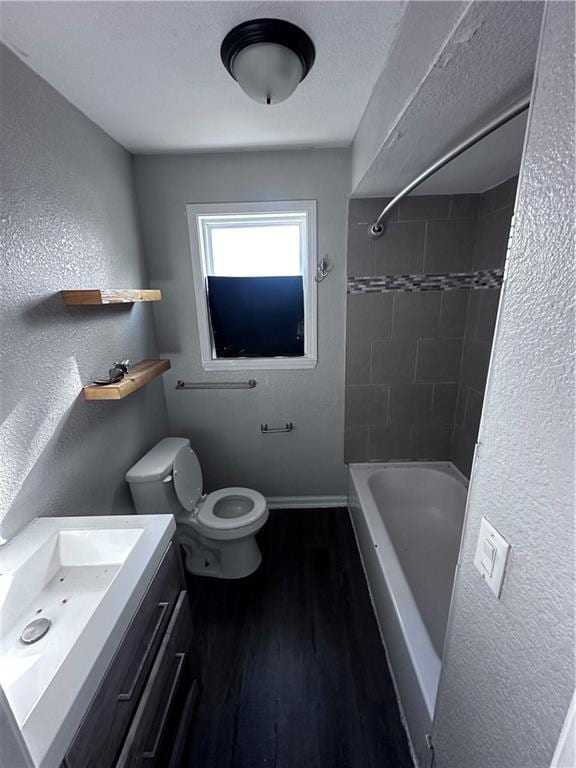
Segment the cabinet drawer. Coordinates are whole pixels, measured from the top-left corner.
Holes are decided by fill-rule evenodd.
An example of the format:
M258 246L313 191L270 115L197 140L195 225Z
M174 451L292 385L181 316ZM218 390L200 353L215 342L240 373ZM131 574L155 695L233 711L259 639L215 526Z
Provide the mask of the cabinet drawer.
M114 765L165 631L182 586L176 548L171 543L155 575L134 616L65 758L66 768L109 768Z
M153 768L166 765L165 758L166 749L170 750L171 744L165 744L172 739L166 736L173 733L175 722L180 715L182 699L190 688L190 663L189 654L192 631L191 619L186 592L181 591L171 620L122 750L115 768Z

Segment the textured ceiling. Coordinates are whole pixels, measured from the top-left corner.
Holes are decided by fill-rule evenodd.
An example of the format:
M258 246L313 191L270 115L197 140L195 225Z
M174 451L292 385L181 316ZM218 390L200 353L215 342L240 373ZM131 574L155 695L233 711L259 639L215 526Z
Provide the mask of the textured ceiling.
M435 194L446 194L483 192L519 173L528 112L524 112L471 148L437 172L412 193L416 195Z
M394 41L406 6L405 2L212 2L8 2L1 5L0 38L26 63L111 136L134 153L290 146L325 146L350 143ZM314 40L318 54L312 72L287 102L268 108L251 101L232 80L219 60L220 43L230 28L247 19L267 16L283 18L301 26Z
M543 5L538 2L415 3L409 3L394 47L386 62L354 140L352 155L352 187L356 195L394 195L439 158L522 97L530 93L537 51ZM517 173L521 156L525 118L520 118L464 155L421 187L419 193L478 192L491 187Z

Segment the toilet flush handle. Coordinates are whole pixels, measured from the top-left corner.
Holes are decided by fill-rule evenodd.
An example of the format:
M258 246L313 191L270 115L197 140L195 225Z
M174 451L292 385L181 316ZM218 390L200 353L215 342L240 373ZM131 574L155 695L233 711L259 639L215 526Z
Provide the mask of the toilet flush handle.
M173 478L172 475L167 475L162 481L163 483L167 483L172 482ZM176 472L173 473L176 474Z

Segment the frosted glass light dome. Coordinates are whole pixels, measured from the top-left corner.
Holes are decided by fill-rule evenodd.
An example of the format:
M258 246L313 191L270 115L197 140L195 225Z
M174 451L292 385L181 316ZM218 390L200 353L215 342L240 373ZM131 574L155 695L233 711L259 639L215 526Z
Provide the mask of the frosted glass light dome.
M261 18L244 22L230 30L223 40L220 53L222 62L230 74L249 97L262 104L269 105L281 103L288 98L305 78L313 65L315 58L315 49L311 38L299 27L289 22L279 19Z
M239 52L234 59L232 66L232 72L244 92L255 101L268 105L280 103L288 98L295 90L303 75L303 68L299 57L291 50L285 46L274 43L257 43L248 46Z

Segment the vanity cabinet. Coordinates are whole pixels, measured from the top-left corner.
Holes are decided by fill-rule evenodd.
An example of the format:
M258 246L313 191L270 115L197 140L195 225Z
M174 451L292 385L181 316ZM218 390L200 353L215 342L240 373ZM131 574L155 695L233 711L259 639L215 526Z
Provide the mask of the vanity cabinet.
M198 694L197 670L191 657L192 624L178 553L175 546L171 543L126 632L64 759L63 768L132 768L137 766L177 768Z

